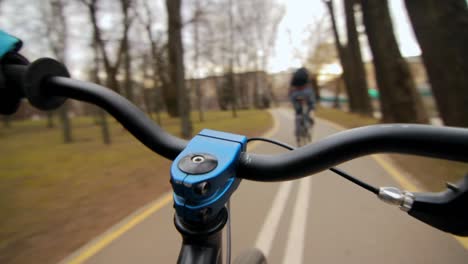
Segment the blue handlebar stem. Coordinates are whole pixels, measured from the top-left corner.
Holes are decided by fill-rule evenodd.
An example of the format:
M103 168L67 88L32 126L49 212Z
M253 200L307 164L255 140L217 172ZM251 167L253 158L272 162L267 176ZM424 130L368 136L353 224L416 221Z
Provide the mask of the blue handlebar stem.
M244 136L204 129L188 143L187 147L181 152L173 162L171 168L171 183L174 191L173 198L177 215L186 221L193 222L204 222L209 221L218 215L240 183L240 179L236 177L235 168L238 162L241 152L245 149L247 138Z

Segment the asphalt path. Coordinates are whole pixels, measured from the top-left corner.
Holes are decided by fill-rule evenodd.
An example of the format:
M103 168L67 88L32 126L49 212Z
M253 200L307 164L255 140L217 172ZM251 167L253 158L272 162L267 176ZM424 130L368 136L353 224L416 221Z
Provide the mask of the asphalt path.
M232 230L232 257L251 247L257 247L265 253L269 263L449 263L468 263L468 250L452 236L434 229L411 218L397 208L384 204L372 194L348 182L331 172L325 171L304 179L279 183L263 183L243 181L231 200ZM172 221L174 213L170 194L166 194L154 202L139 210L64 260L63 263L175 263L180 249L181 239L174 227ZM398 186L398 182L390 174L388 169L371 157L365 157L342 164L340 168L377 186ZM276 109L272 111L276 121L276 127L269 136L294 145L292 112L286 109ZM336 127L319 119L314 126L313 137L317 140L337 132ZM266 143L262 143L255 147L254 152L272 154L284 150Z

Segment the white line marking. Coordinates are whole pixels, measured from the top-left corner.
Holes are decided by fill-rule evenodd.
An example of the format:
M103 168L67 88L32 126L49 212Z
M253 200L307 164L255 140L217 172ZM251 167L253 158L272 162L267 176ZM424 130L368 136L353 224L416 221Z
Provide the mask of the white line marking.
M288 237L286 246L286 250L283 256L283 263L293 263L298 264L303 263L303 259L304 243L306 232L308 211L310 196L311 177L307 177L300 180L299 185L299 189L295 205L294 206L293 216L290 225Z
M291 191L293 182L292 181L288 181L280 184L279 189L272 203L272 205L264 221L264 223L257 237L256 248L260 249L263 252L267 259L271 250L272 244L276 235L281 217L283 214L289 196Z

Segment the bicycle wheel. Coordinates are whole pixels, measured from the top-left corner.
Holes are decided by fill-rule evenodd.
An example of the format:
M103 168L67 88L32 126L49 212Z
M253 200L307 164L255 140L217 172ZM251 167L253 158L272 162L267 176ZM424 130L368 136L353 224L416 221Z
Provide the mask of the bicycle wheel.
M258 249L256 248L252 248L246 250L236 257L233 263L236 264L267 264L266 258L262 252Z
M296 115L295 118L295 130L294 132L296 137L296 141L297 147L300 147L301 145L302 127L302 117L300 115Z
M310 142L309 124L308 117L305 115L302 116L301 127L301 131L302 145L305 145Z
M308 126L307 133L307 139L309 143L312 142L313 129L314 123L315 123L313 119L311 119L311 123L310 121Z

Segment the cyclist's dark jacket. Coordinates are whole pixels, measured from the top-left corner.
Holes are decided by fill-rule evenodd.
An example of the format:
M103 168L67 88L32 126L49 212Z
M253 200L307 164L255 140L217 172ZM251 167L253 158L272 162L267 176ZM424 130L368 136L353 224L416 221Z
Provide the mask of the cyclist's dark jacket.
M308 115L311 111L315 109L315 95L313 90L309 83L307 85L300 87L291 87L291 89L289 93L289 97L294 107L296 114L298 114L302 113L302 104L297 100L300 99L305 100L307 107L306 112Z

